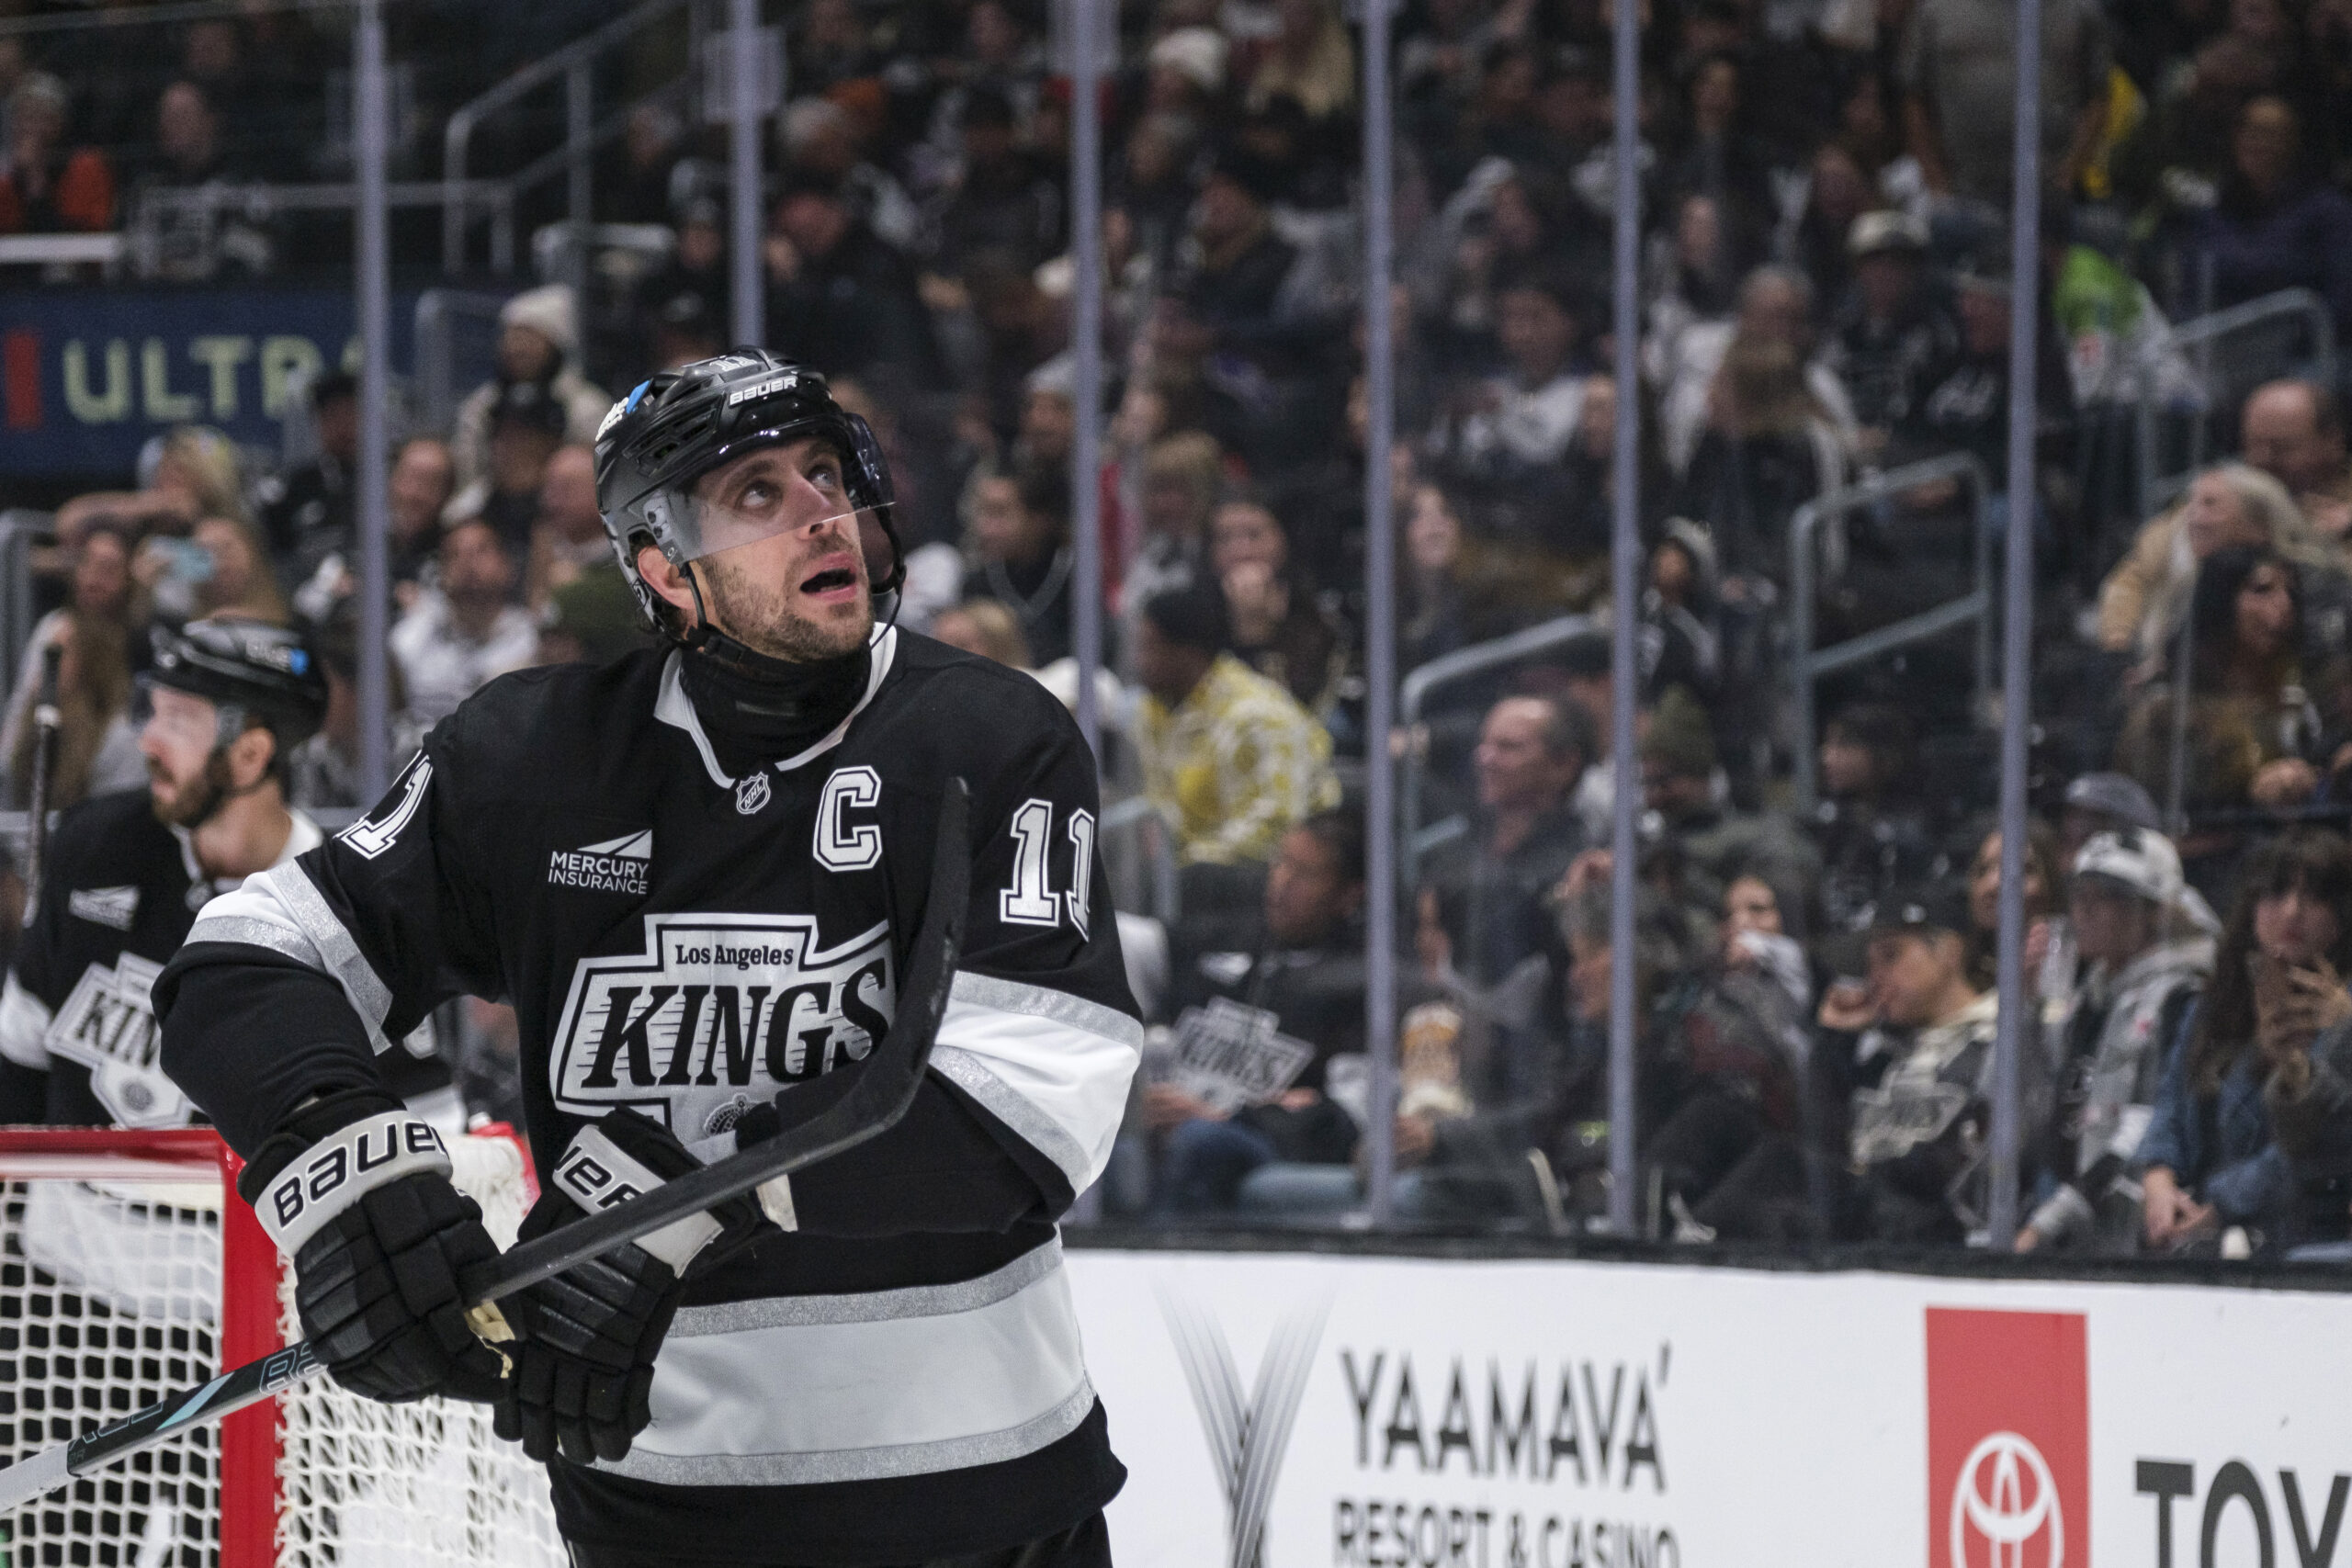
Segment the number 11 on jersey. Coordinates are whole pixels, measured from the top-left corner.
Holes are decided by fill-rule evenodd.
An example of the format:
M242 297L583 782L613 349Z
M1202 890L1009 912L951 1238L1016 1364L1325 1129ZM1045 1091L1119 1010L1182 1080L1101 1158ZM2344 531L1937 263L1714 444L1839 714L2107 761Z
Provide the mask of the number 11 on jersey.
M1051 801L1034 797L1024 802L1012 816L1010 829L1016 841L1012 886L1000 891L1000 917L1004 922L1047 928L1059 927L1066 907L1070 923L1083 939L1089 935L1091 863L1095 833L1095 817L1082 808L1071 813L1066 831L1072 849L1072 887L1059 896L1050 886L1049 862L1055 808Z

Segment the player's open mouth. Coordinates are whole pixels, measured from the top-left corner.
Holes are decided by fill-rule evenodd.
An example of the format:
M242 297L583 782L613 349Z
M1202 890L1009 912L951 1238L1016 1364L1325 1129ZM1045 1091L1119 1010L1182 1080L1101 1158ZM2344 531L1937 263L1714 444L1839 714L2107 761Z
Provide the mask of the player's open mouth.
M829 597L854 592L857 579L853 569L845 567L833 567L815 573L800 584L801 593L816 597Z

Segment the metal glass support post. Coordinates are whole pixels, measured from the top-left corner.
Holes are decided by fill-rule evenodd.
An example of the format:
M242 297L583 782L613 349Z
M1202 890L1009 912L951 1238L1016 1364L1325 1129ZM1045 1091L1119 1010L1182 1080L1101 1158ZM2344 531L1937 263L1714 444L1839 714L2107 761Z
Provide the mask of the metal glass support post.
M731 41L729 77L730 91L729 144L731 178L730 271L733 296L733 337L738 345L763 346L765 333L760 248L763 213L761 123L763 51L759 33L759 0L728 0Z
M577 224L587 224L592 219L592 167L590 160L594 134L593 115L593 62L584 58L573 63L566 73L567 152L571 161L568 172L567 207L569 218Z
M1613 299L1614 373L1617 400L1612 458L1611 666L1612 846L1610 1053L1609 1218L1611 1230L1620 1236L1634 1235L1636 1224L1634 1053L1634 908L1637 882L1635 825L1640 783L1635 764L1634 717L1640 548L1638 520L1638 265L1640 214L1637 177L1639 73L1639 8L1635 0L1616 0L1613 25Z
M1102 663L1101 465L1102 295L1100 91L1097 28L1102 19L1100 0L1073 0L1071 21L1073 108L1071 141L1072 256L1076 273L1073 322L1075 425L1071 471L1074 563L1072 635L1079 672L1076 720L1089 746L1101 755L1095 679Z
M2030 687L2032 547L2036 508L2034 479L2037 415L2036 341L2040 274L2041 0L2018 0L2007 528L2005 566L1999 819L2002 836L1997 944L1997 985L2001 998L1996 1047L1990 1156L1989 1242L1995 1252L2008 1251L2018 1223L2021 1062L2030 1012L2025 1003L2023 881L2027 820L2026 784Z
M1369 412L1365 471L1366 682L1367 1044L1370 1055L1368 1199L1372 1224L1384 1227L1394 1218L1395 1110L1397 1100L1396 985L1396 830L1393 762L1388 745L1395 703L1395 551L1391 452L1395 440L1394 358L1391 304L1393 253L1389 0L1363 0L1363 295Z
M390 783L388 483L389 300L387 207L388 129L383 25L379 0L361 0L354 38L355 131L358 200L355 210L357 322L362 349L359 403L360 427L357 462L359 788L362 799L372 803Z

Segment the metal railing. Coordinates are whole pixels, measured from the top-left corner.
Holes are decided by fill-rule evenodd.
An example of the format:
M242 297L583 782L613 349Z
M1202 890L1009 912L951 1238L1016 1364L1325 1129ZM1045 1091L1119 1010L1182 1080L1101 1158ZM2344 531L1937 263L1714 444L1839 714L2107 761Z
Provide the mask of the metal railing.
M2150 389L2138 405L2137 421L2138 510L2143 519L2170 502L2205 465L2204 441L2207 423L2229 389L2215 385L2214 360L2230 338L2254 335L2259 330L2298 319L2302 320L2311 352L2304 363L2317 378L2332 386L2336 376L2334 323L2326 301L2312 290L2292 288L2195 318L2173 327L2169 342L2151 346L2152 357L2177 351L2188 355L2195 367L2199 396L2196 405L2161 407L2152 361L2147 379ZM2162 421L2165 414L2189 417L2189 435L2185 467L2160 474ZM2278 364L2271 369L2282 374L2292 367Z
M453 276L464 273L467 231L480 205L492 217L492 267L500 274L512 273L514 264L514 212L518 196L561 172L567 178L567 214L577 222L592 217L591 162L597 149L626 123L627 108L600 127L594 117L594 73L599 57L684 9L692 36L689 59L700 59L704 8L695 0L647 0L642 4L574 42L522 69L451 113L444 130L443 266ZM564 81L566 133L563 144L512 175L494 180L469 180L467 174L474 134L486 118L560 77ZM692 73L652 95L654 98L692 92Z
M1609 621L1595 615L1579 614L1555 618L1506 636L1451 652L1414 668L1400 683L1396 723L1409 735L1415 730L1431 692L1489 670L1516 662L1587 637L1608 634ZM1398 839L1408 848L1399 866L1401 888L1408 894L1416 885L1419 855L1455 836L1428 839L1419 821L1421 785L1426 761L1417 745L1407 749L1398 799ZM1369 744L1383 744L1385 738L1373 737Z
M110 267L118 263L125 248L124 235L119 231L91 233L76 232L0 234L0 265L98 265Z
M1979 711L1993 683L1993 608L1991 478L1973 455L1956 453L1869 477L1858 485L1838 489L1800 507L1790 521L1790 676L1792 691L1792 782L1797 809L1809 817L1818 800L1815 685L1821 677L1875 659L1973 622L1976 630L1974 657ZM1827 522L1893 501L1919 487L1953 479L1963 481L1973 491L1974 588L1968 594L1826 649L1815 648L1817 588L1817 536Z

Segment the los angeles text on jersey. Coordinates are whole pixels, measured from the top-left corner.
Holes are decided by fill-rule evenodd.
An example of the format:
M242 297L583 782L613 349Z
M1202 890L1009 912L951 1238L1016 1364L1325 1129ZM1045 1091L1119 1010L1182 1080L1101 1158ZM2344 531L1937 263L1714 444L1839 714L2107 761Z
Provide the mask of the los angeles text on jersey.
M831 947L823 947L815 919L809 916L679 913L647 917L644 953L583 959L577 964L549 1057L550 1084L559 1105L592 1116L616 1104L628 1104L662 1118L674 1134L690 1141L725 1131L751 1105L870 1052L895 1011L896 976L885 922Z

